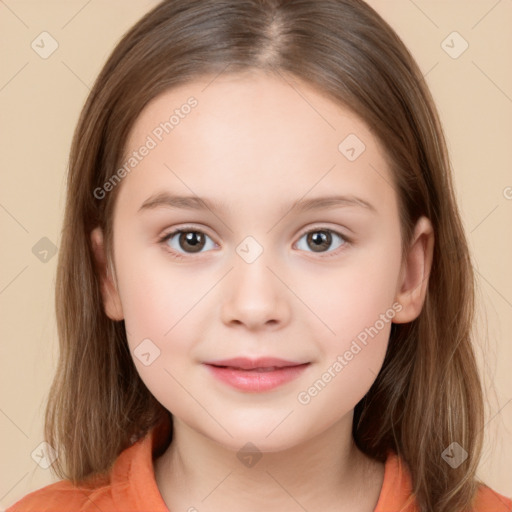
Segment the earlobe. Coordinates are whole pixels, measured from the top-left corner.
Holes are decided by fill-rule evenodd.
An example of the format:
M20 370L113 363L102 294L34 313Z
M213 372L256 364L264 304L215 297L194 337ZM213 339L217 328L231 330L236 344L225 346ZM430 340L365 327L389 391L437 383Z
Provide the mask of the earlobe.
M434 238L434 234L431 222L425 217L421 217L417 222L406 259L403 263L402 269L399 280L397 284L397 294L395 299L403 308L394 316L393 323L407 323L416 319L421 312L425 300L433 258Z
M100 227L95 227L91 233L91 241L96 264L96 270L99 276L101 284L101 290L104 308L106 315L112 320L119 321L124 319L120 297L115 282L114 277L109 270L104 246L103 233Z

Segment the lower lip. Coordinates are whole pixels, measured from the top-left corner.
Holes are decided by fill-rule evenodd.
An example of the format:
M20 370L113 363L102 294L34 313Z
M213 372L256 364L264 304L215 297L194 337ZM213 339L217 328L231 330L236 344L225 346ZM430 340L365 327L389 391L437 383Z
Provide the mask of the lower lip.
M229 385L240 390L250 392L261 392L271 390L296 378L305 370L309 363L300 365L284 367L270 371L243 370L226 367L219 367L211 365L206 365L216 378Z

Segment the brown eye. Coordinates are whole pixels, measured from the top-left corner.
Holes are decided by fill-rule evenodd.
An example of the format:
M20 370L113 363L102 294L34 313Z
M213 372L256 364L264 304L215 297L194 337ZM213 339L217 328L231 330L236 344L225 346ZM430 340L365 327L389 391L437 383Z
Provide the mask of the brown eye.
M208 245L207 241L212 239L209 236L202 232L197 230L191 230L180 229L182 230L177 230L164 236L161 240L161 242L168 246L174 252L180 254L178 255L199 253ZM211 244L214 248L215 245L212 240Z
M191 232L182 232L179 234L178 241L179 246L188 252L199 252L203 248L205 244L204 235L199 232L189 231Z
M340 234L328 229L315 229L304 234L297 245L299 249L305 250L310 249L308 252L315 252L319 253L328 252L334 252L334 250L348 243L348 240ZM336 239L341 241L333 249L329 250ZM301 248L300 246L300 242L305 238L305 243Z
M307 234L307 242L312 249L316 252L323 252L324 250L329 248L332 242L332 236L329 232L325 231L314 231L316 232L311 232Z

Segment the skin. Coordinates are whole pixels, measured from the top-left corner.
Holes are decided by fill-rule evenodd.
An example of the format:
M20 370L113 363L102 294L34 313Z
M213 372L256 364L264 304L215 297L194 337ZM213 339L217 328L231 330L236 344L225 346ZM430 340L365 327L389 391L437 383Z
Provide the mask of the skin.
M146 338L159 348L161 354L147 367L134 355L134 363L148 389L173 415L175 437L168 449L154 464L156 483L169 510L234 511L315 510L373 512L382 486L384 467L356 449L351 432L353 409L370 388L384 361L392 321L388 321L357 355L306 404L298 402L298 393L307 390L348 349L354 339L395 304L401 308L391 320L398 324L416 319L423 305L432 258L433 228L426 217L419 220L406 258L402 262L398 202L382 147L361 119L299 80L255 72L198 80L162 94L147 105L133 127L127 143L128 153L140 147L155 128L192 95L199 103L122 181L114 212L114 268L102 274L105 312L114 320L124 319L131 353ZM240 356L268 355L311 364L299 377L271 391L251 393L234 389L213 378L201 362ZM160 191L211 199L224 204L224 209L196 211L162 206L138 211L146 200ZM294 201L335 194L354 195L374 205L375 212L353 204L300 212L289 209ZM184 240L158 241L173 229L186 228L207 234L200 253L193 252ZM348 134L355 134L367 147L352 163L337 148ZM237 253L237 247L250 234L264 252L250 264ZM331 230L332 240L318 253L304 234L311 229ZM248 468L235 455L249 441L263 454L261 460ZM100 227L91 232L96 257L104 269L108 268Z

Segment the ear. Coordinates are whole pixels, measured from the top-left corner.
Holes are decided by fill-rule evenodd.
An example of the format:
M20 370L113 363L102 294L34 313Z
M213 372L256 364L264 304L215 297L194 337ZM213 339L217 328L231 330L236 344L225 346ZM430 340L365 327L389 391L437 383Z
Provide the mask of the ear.
M415 227L411 243L405 260L402 264L399 280L397 284L397 294L395 300L403 307L393 318L393 323L407 323L412 321L418 317L422 309L426 295L433 256L434 238L434 233L433 228L429 219L423 216L418 221Z
M96 264L96 268L100 278L102 295L104 308L106 314L111 320L119 321L124 318L120 297L117 288L114 277L108 266L104 244L103 233L100 227L97 227L91 231L91 240Z

